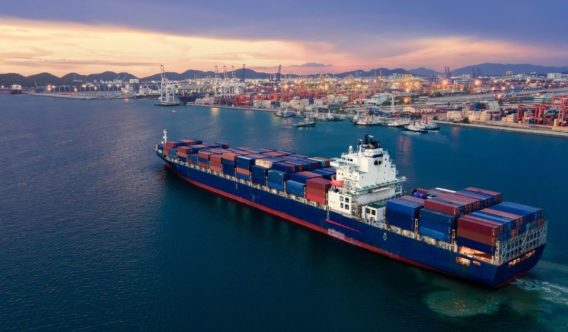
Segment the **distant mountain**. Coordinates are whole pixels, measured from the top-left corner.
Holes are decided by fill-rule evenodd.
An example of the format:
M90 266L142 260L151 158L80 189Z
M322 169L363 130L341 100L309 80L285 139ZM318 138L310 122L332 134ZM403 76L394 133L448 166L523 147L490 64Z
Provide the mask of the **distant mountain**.
M135 75L125 72L118 73L110 71L96 74L83 75L76 73L70 73L60 77L54 75L49 73L42 73L26 77L16 73L0 74L0 85L7 86L13 84L19 84L26 87L43 86L50 84L58 85L67 84L76 84L85 82L102 81L111 81L116 79L127 80L137 78ZM553 72L558 73L568 73L568 67L555 67L526 64L506 64L484 63L482 64L468 66L456 69L451 73L454 75L469 74L474 73L477 75L503 75L508 71L512 71L514 74L535 72L541 74ZM430 77L438 74L438 72L427 68L421 67L409 70L398 68L391 69L382 67L369 70L356 70L333 74L334 76L342 78L351 77L359 77L363 78L368 77L411 74L426 77ZM172 72L166 72L166 77L171 80L181 80L210 77L214 77L215 73L212 71L188 70L182 73ZM250 79L266 79L274 76L274 73L270 73L258 72L249 68L245 69L245 78ZM228 72L226 76L242 78L243 68ZM158 81L162 78L159 73L139 79L143 81ZM291 74L284 74L288 77L299 77L299 75ZM306 76L319 76L319 74L303 75ZM220 73L221 78L224 74Z
M363 70L357 70L351 71L335 74L335 76L342 78L353 76L351 77L364 77L385 76L389 76L393 74L407 74L411 73L402 68L388 69L390 68L376 68L367 71Z
M438 75L439 73L436 71L432 70L428 68L422 67L418 67L420 68L417 68L409 70L410 73L417 76L429 77Z
M0 86L8 86L14 84L19 84L24 85L20 82L23 82L27 78L17 73L8 73L6 74L0 74Z
M104 71L106 72L95 74L83 75L76 73L70 73L65 75L60 78L62 84L73 84L86 82L101 81L112 81L116 79L125 80L136 78L137 77L129 73L124 72L118 73L110 71Z
M188 70L182 73L172 72L166 72L165 74L168 79L173 80L180 80L200 78L212 77L216 74L212 71ZM252 79L264 79L269 78L271 74L267 73L257 72L251 69L245 68L245 78ZM227 77L233 77L242 78L243 69L238 69L236 70L227 72ZM143 81L157 81L161 79L161 74L156 74L146 77L140 79ZM224 73L219 73L220 77L223 77Z
M526 73L530 73L534 72L539 74L554 73L559 73L568 71L568 67L560 67L544 66L528 64L508 64L486 63L468 66L456 69L452 71L452 75L459 75L476 73L476 75L505 75L507 71L511 71L515 74Z

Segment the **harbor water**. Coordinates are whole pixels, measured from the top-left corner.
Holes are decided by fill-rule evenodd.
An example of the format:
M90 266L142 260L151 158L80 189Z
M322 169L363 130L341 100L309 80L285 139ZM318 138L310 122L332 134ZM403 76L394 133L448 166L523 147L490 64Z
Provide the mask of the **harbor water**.
M5 331L40 330L327 330L516 331L568 331L568 225L567 221L568 139L472 128L443 126L439 132L418 135L387 127L355 127L349 122L320 122L313 128L293 128L294 119L280 119L269 113L205 107L156 107L151 100L74 100L0 95L0 233L0 328ZM401 174L409 178L404 189L442 187L453 189L474 186L500 191L505 199L544 208L549 225L548 241L542 261L527 275L500 290L489 290L409 266L344 243L194 187L169 173L151 150L166 127L171 139L194 138L257 148L266 147L325 157L337 157L365 133L373 134L391 154Z

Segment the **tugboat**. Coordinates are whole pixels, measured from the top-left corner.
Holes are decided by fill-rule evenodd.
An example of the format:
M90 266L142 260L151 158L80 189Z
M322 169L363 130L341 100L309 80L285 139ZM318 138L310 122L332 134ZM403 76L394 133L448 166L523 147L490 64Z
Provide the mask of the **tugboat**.
M419 133L427 133L428 131L425 126L419 123L413 122L415 123L408 124L408 125L404 127L407 131Z
M386 123L387 126L390 127L396 127L401 128L406 126L410 124L410 120L406 119L404 119L396 118Z
M310 127L315 127L316 123L314 120L308 117L307 117L292 125L297 128Z
M280 109L282 110L278 110L275 114L274 112L274 116L279 117L286 118L295 117L296 115L296 113L287 109Z
M425 129L428 131L436 131L440 129L440 126L438 124L431 122L426 122L421 124L425 127Z

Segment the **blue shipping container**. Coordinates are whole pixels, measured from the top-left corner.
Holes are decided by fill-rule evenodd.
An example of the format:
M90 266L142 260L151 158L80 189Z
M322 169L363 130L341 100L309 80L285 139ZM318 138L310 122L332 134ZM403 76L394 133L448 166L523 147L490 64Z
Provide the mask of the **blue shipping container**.
M286 192L293 195L301 197L304 197L305 188L305 184L291 180L287 180L286 183Z
M451 238L451 234L446 233L437 231L421 225L419 227L419 233L424 236L430 237L440 241L449 242Z
M495 247L490 245L485 244L474 241L473 240L457 236L456 240L459 246L464 246L489 254L493 255L495 251Z

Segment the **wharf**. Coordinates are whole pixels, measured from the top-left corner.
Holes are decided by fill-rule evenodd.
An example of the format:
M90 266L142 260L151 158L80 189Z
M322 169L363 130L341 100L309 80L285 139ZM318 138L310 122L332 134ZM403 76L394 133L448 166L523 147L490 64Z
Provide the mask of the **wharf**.
M481 123L481 122L464 123L458 122L442 121L436 120L435 122L439 124L455 126L479 128L497 130L531 134L551 136L562 137L568 138L568 128L560 128L554 129L550 127L540 126L532 126L513 124L492 123L486 122Z

